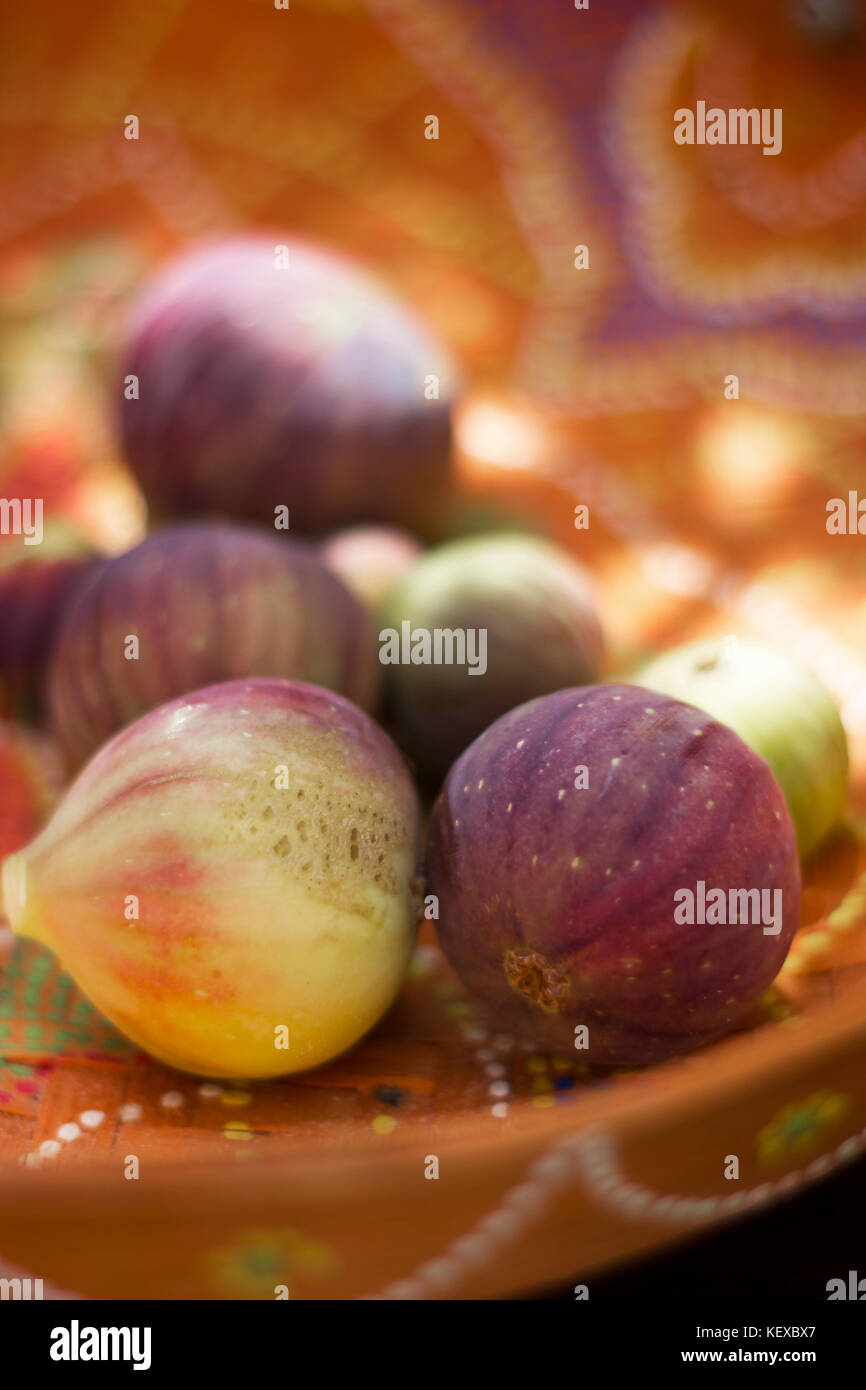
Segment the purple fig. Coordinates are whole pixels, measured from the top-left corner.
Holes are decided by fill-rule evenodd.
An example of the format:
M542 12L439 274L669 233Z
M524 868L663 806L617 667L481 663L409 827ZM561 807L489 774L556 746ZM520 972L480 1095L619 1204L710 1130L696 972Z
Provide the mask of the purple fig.
M126 455L149 502L160 515L219 514L273 524L276 507L289 508L292 529L315 533L366 520L425 525L450 475L452 369L442 348L411 314L351 262L300 240L277 244L263 237L241 237L196 248L158 274L135 307L122 356L122 437Z
M165 528L130 551L98 565L76 590L58 631L47 675L51 724L71 766L79 766L111 733L165 700L205 684L245 676L277 676L297 678L341 692L366 709L374 706L380 679L373 629L356 599L321 561L311 545L229 523L201 522Z
M429 891L438 898L438 931L445 953L466 984L497 1010L504 1024L553 1048L582 1049L592 1063L631 1065L657 1062L708 1042L745 1018L779 971L798 923L801 880L795 833L783 796L766 763L730 729L690 706L633 686L593 686L554 693L509 712L473 744L451 769L433 813L429 853Z
M132 1040L169 1066L201 1074L248 1078L274 1076L318 1065L352 1045L381 1017L396 995L413 949L417 916L418 801L397 748L368 716L339 695L301 682L264 679L231 682L195 692L153 710L113 738L84 769L39 837L3 864L3 901L12 929L51 948L88 998Z
M54 632L75 585L93 561L93 552L72 529L60 523L45 524L41 544L30 546L17 537L4 540L0 546L0 706L0 715L23 715L31 713L38 704L43 672Z

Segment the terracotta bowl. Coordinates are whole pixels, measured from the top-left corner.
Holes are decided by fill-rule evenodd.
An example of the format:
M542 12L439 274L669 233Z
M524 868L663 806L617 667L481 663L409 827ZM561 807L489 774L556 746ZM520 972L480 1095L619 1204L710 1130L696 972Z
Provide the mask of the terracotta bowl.
M17 944L0 989L0 1023L6 1060L0 1070L0 1249L5 1266L43 1281L43 1290L96 1298L481 1298L516 1293L566 1278L587 1284L596 1269L780 1200L862 1153L866 1142L866 840L850 828L807 865L803 927L783 973L747 1029L676 1062L634 1073L591 1073L574 1057L549 1055L496 1030L461 989L432 940L423 940L403 995L376 1033L351 1054L322 1070L275 1084L222 1086L171 1072L139 1054L100 1020L39 947Z

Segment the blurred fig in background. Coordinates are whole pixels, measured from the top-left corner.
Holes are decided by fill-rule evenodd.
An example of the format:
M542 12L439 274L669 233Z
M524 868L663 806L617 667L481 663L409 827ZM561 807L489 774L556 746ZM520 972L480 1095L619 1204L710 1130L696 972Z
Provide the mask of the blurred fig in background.
M641 685L696 705L735 730L769 765L784 795L797 832L799 853L806 857L843 818L848 790L848 744L838 708L822 682L785 653L761 641L747 637L725 636L700 640L667 651L643 667L633 678Z
M91 1001L130 1038L165 1063L187 1071L241 1078L273 1076L319 1065L355 1043L381 1017L396 995L414 949L418 911L419 808L408 770L393 743L365 713L332 692L298 682L268 679L231 682L190 694L149 713L102 748L77 779L42 835L2 865L4 907L15 931L49 946Z
M125 554L102 563L81 583L63 617L48 668L48 700L51 723L69 764L76 768L112 733L165 700L202 685L244 676L295 677L342 693L364 708L375 707L381 680L374 630L362 606L319 558L314 546L299 540L286 540L244 525L204 521L167 527Z
M421 553L422 547L416 538L405 532L388 527L356 527L337 533L324 542L320 552L323 560L343 581L372 615L377 616L398 583Z
M545 539L514 533L460 540L430 550L414 564L385 607L380 634L380 660L385 664L386 704L395 734L426 780L440 780L456 757L499 716L530 698L597 679L603 655L603 637L590 582L581 564Z
M94 559L93 551L73 528L62 522L45 522L42 541L37 545L27 545L20 536L3 537L0 543L0 716L25 717L37 712L41 690L43 669L57 623L75 585Z
M451 464L451 408L455 377L446 353L409 310L350 261L303 241L249 236L199 246L168 266L145 290L133 312L121 358L121 428L124 451L150 504L157 515L216 514L273 524L276 507L288 507L293 531L320 533L357 522L386 522L426 531L439 504L447 496Z

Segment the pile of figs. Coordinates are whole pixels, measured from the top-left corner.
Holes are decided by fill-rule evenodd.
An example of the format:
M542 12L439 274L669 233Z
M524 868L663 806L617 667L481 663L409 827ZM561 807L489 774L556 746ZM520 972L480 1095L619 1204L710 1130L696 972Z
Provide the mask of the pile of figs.
M161 1062L202 1076L267 1078L323 1064L363 1038L397 998L425 915L432 919L449 962L502 1028L604 1067L655 1063L706 1043L746 1021L779 971L798 925L802 860L844 816L848 771L845 735L834 701L813 676L758 642L728 638L664 654L625 683L611 681L597 589L583 563L547 539L515 530L451 539L441 529L452 493L451 417L458 377L445 349L409 311L350 262L309 244L249 236L193 248L158 274L135 302L118 346L115 399L122 450L149 506L150 530L124 554L100 557L73 545L39 556L0 552L0 716L39 718L41 730L0 724L0 805L21 804L21 816L3 821L2 906L13 931L47 945L91 1001L131 1039ZM50 815L61 764L67 787Z

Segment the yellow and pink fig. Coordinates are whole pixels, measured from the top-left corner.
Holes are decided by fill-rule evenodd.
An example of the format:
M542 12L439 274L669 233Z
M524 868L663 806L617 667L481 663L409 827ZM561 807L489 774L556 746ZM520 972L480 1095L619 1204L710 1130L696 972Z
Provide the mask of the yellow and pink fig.
M53 744L41 734L30 728L10 722L0 721L0 862L31 839L44 823L57 798L62 782L61 761ZM3 920L0 906L0 970L12 951L13 938Z
M132 1040L165 1064L198 1074L240 1078L277 1076L322 1064L356 1043L387 1010L399 989L415 941L419 805L407 770L395 746L371 719L349 701L319 687L276 678L213 685L161 706L116 735L81 772L46 828L27 848L4 861L2 877L4 906L13 929L50 947L89 999Z

